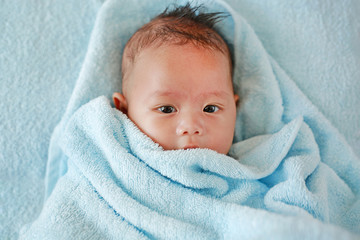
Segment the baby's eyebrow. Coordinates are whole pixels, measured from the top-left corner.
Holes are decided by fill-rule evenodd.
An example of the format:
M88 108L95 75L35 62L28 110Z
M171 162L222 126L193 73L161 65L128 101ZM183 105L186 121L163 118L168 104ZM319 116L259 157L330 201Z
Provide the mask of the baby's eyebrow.
M176 97L180 97L185 95L187 94L180 91L171 91L156 90L152 95L152 96L159 97L172 96ZM210 97L214 96L220 98L225 98L229 96L229 94L228 92L219 90L220 91L214 91L204 92L198 95L196 98L203 98Z
M158 97L169 96L173 96L178 97L182 95L185 95L180 92L172 91L168 91L158 90L156 91L151 95Z
M210 92L206 92L202 93L197 97L202 98L206 97L215 96L221 98L225 98L230 95L228 94L230 93L223 91L212 91Z

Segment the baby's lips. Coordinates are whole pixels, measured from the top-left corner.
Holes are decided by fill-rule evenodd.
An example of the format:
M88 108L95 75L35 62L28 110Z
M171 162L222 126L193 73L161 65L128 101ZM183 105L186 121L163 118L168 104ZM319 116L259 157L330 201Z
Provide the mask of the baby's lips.
M197 145L192 145L194 144L190 145L186 145L183 149L185 150L190 149L195 149L200 147Z

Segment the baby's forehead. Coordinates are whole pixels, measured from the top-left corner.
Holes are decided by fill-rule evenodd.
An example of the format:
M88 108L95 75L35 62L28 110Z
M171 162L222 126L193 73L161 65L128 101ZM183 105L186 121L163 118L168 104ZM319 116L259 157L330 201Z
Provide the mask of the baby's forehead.
M182 44L165 43L160 45L148 47L139 52L137 57L134 61L134 66L137 65L134 70L142 68L141 64L145 61L149 62L154 65L158 65L158 61L166 62L170 64L175 64L179 63L180 59L187 57L189 64L193 62L193 66L210 70L212 70L206 67L212 62L217 64L213 65L214 69L216 65L220 65L224 68L230 70L226 74L230 73L230 78L232 78L232 64L231 60L230 55L225 52L219 51L220 50L193 44L192 43Z
M188 64L190 64L189 68L194 67L197 69L203 69L203 73L214 71L214 69L218 69L217 66L222 66L222 69L228 69L225 71L221 71L221 74L217 74L220 78L225 78L229 81L224 81L223 83L232 85L231 61L229 56L217 49L214 49L202 46L195 45L191 43L183 44L165 43L153 46L142 49L134 60L131 69L128 69L128 74L133 76L141 74L144 70L144 64L152 66L147 73L148 74L153 74L152 70L159 69L158 66L161 65L162 73L173 72L165 68L166 64L169 69L181 63L178 61L184 61L184 57L189 58ZM134 85L131 82L135 80L131 77L124 81L123 82L123 91L127 87L124 85ZM188 73L188 69L184 69L185 72L178 71L177 74L183 76L183 74ZM141 79L136 78L138 82ZM203 60L199 60L200 57Z

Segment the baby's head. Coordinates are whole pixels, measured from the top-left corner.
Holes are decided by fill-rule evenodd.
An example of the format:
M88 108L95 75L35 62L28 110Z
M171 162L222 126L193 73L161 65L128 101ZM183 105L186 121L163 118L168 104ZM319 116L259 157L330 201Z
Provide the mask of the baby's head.
M197 148L207 148L225 154L229 151L233 139L236 116L236 103L239 97L234 94L232 82L232 66L230 52L225 42L213 28L214 23L222 16L217 13L196 13L199 9L187 5L170 11L166 10L136 32L127 43L124 50L122 64L122 93L114 93L113 98L116 108L127 114L130 119L147 135L166 150Z

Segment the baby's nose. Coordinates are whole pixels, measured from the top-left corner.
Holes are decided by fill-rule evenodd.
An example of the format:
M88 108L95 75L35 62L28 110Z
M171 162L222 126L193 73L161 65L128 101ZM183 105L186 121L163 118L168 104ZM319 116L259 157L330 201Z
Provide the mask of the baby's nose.
M201 117L193 115L188 115L190 116L185 116L180 120L176 130L177 135L202 135L204 131L204 128Z

